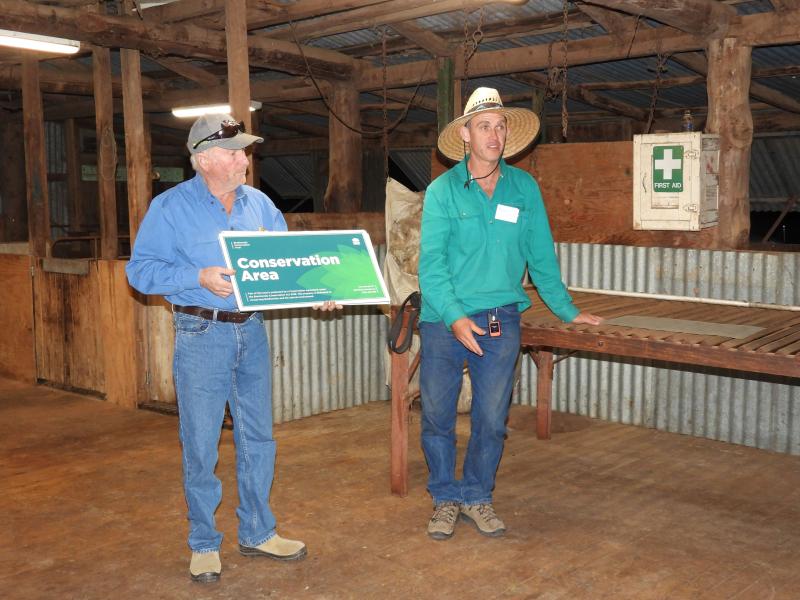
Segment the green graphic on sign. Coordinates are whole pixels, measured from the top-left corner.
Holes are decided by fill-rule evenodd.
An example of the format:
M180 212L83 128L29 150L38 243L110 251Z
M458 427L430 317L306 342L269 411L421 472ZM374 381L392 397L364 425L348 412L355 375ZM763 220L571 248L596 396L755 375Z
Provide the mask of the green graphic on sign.
M368 234L362 230L347 231L301 232L221 232L219 238L228 267L237 270L233 277L234 289L239 309L243 311L308 306L330 300L345 304L388 304L388 294Z
M663 192L678 193L683 191L683 146L678 145L674 146L653 146L653 188L655 192Z

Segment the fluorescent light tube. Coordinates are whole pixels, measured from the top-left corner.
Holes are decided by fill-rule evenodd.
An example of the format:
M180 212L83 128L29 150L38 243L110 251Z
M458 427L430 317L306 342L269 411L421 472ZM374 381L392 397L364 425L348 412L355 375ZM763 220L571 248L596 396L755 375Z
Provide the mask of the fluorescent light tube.
M80 43L79 41L27 33L0 29L0 45L5 46L24 49L55 53L72 54L77 53L80 49Z
M176 117L180 118L197 117L208 114L231 114L231 108L229 104L219 104L217 105L206 105L186 107L177 107L172 109L172 114ZM262 103L257 101L251 101L249 109L252 112L261 108Z

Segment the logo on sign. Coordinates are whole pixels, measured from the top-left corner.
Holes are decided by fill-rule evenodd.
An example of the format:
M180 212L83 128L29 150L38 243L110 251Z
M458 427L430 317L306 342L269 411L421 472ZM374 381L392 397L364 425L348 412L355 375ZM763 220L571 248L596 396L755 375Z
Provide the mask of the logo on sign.
M676 146L654 146L653 151L653 187L655 192L662 192L679 193L683 191L683 146L678 145Z

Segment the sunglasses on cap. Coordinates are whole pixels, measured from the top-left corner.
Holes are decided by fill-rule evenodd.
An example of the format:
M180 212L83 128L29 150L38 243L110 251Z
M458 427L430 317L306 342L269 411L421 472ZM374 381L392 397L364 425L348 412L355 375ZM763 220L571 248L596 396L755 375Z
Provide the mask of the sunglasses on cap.
M192 149L197 149L198 146L203 143L219 139L226 139L234 137L240 133L245 133L245 127L244 122L237 122L233 120L225 120L221 122L221 126L219 130L205 137L193 144Z

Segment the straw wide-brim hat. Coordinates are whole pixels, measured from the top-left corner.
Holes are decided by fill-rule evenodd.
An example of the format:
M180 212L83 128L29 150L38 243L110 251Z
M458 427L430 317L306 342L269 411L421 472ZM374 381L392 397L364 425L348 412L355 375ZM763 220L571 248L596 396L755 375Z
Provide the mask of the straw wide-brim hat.
M507 136L503 154L503 158L511 157L521 152L531 144L539 131L540 123L538 116L529 109L512 107L504 107L498 91L494 89L485 87L479 87L471 95L466 103L463 115L455 119L446 126L439 135L437 145L440 152L450 159L458 161L465 157L465 143L460 134L460 128L481 112L494 112L503 114L506 118L507 124Z

